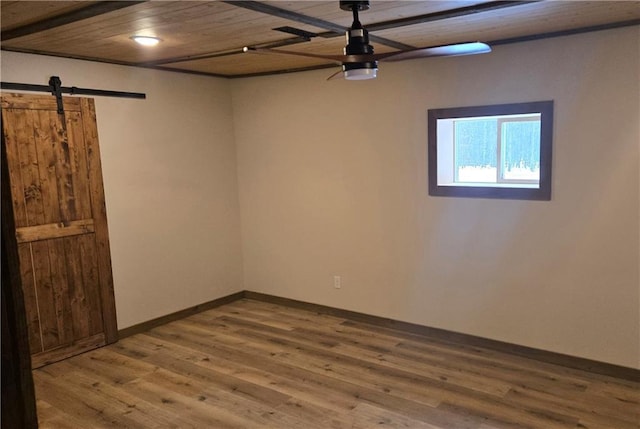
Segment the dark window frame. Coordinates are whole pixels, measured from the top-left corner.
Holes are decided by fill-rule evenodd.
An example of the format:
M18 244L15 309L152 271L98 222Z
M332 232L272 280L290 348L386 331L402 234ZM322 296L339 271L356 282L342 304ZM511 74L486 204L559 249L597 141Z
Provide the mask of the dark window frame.
M544 101L450 108L428 109L428 171L429 195L434 196L483 198L531 200L551 201L553 120L554 101ZM437 144L437 120L442 119L449 119L473 117L524 114L540 113L540 179L538 188L517 188L511 187L438 185Z

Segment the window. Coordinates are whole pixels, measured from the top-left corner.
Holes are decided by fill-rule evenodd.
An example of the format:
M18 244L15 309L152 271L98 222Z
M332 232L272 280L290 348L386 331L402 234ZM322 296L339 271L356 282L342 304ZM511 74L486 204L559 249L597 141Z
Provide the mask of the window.
M429 194L435 196L449 196L514 199L550 200L551 188L551 154L553 111L553 101L439 109L428 110L429 150Z

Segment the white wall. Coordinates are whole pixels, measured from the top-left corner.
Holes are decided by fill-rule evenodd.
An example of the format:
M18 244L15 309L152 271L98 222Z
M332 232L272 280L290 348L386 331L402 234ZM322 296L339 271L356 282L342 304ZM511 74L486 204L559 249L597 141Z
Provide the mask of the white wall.
M402 320L636 368L640 367L639 194L640 99L639 28L635 27L496 47L491 55L382 64L378 80L367 82L325 81L329 70L232 81L233 107L238 155L245 289ZM552 202L540 202L431 197L427 194L427 109L541 100L555 99ZM333 289L333 275L343 276L342 290Z
M236 164L230 91L228 80L56 58L21 54L2 51L2 81L47 84L50 75L60 75L64 86L71 86L147 93L147 100L95 97L112 258L118 325L120 329L242 290L242 270Z

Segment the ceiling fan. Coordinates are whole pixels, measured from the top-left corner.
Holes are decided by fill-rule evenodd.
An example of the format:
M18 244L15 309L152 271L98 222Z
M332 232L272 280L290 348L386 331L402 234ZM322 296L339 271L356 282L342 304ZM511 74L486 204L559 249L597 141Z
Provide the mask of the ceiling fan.
M448 45L420 48L384 53L374 54L374 47L370 45L368 32L359 21L359 11L369 10L369 1L346 0L340 2L340 8L347 11L351 11L353 15L353 22L351 26L346 32L347 45L345 46L343 55L317 54L278 49L253 47L244 47L243 52L249 52L270 53L292 55L329 60L341 65L342 69L330 76L328 80L342 75L346 80L358 80L373 79L377 77L378 61L392 62L420 58L442 56L455 56L487 53L491 52L491 46L481 42L468 42Z

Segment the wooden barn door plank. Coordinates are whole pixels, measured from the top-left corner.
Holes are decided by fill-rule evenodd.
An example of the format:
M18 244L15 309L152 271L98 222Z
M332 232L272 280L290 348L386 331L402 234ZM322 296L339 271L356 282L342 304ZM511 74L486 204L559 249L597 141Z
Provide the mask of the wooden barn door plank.
M21 174L14 174L11 178L10 183L13 211L16 222L16 227L27 226L26 221L26 210L24 188ZM20 137L18 135L19 126L14 126L9 128L5 127L4 134L6 145L6 156L8 165L16 166L20 164L20 159L17 142ZM23 121L19 115L27 115L23 110L3 109L2 114L3 123L9 121L16 123Z
M60 341L58 331L58 324L55 312L55 306L49 256L49 243L45 241L31 243L31 262L33 265L36 296L36 304L40 317L40 329L42 338L43 350L45 351L56 347L60 345Z
M35 286L35 282L31 257L31 244L27 243L18 245L18 251L20 271L26 312L28 336L31 354L42 352L44 350L42 342L40 327L40 317L37 306Z
M9 178L5 135L1 133L1 174L2 237L1 264L2 268L1 295L0 301L2 308L1 358L2 378L2 411L0 419L3 427L28 429L37 428L38 424L30 355L32 347L27 322L24 297L22 291L21 270L18 244L11 234L15 228L12 194ZM39 337L35 337L36 342L39 346Z
M65 115L58 115L54 97L45 96L2 94L3 134L6 141L13 209L16 219L16 233L27 315L29 337L33 366L39 366L117 340L117 329L106 214L94 103L90 99L64 98Z
M59 157L56 153L56 149L63 145L65 139L64 130L59 122L55 112L40 110L34 112L34 129L35 145L39 169L41 196L44 220L41 225L45 225L58 222L68 217L62 214L60 201L68 199L67 192L68 186L62 178L69 174L60 166ZM60 240L47 240L48 250L51 295L52 301L46 300L53 308L47 308L43 311L52 311L58 340L57 344L45 345L45 350L61 345L70 344L73 340L73 333L71 327L71 309L68 296L67 275L67 264L63 247ZM40 302L39 306L46 306L45 302Z
M82 219L92 218L92 213L90 193L89 172L89 168L87 162L87 148L84 137L82 116L82 112L68 112L66 116L70 165L73 189L76 196L75 207L77 218ZM100 182L101 187L103 182Z
M95 107L94 99L80 98L83 125L82 127L86 148L89 176L90 197L93 217L95 224L95 238L100 282L103 286L100 290L100 296L102 304L102 312L106 342L111 343L117 340L117 335L116 313L111 262L104 190L103 186Z

